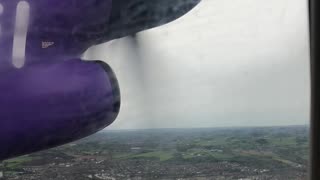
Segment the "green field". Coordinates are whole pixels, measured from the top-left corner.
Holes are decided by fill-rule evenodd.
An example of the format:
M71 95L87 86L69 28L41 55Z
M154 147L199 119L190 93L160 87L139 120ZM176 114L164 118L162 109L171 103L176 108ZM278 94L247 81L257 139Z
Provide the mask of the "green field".
M308 126L294 126L290 127L241 128L211 129L170 129L152 130L118 131L102 132L76 142L56 148L9 160L2 162L5 173L13 176L18 173L24 173L24 167L45 167L52 163L60 168L59 164L74 164L81 163L77 166L89 166L84 169L99 169L101 161L108 163L100 167L108 167L113 164L115 168L110 172L115 172L119 169L120 173L124 171L118 166L122 166L126 169L131 169L127 173L135 170L138 162L140 168L139 173L146 172L151 177L161 177L158 175L153 176L157 169L167 169L160 173L162 177L167 172L169 177L175 174L181 174L185 173L189 176L195 176L197 173L192 173L196 167L198 173L202 171L206 169L222 167L226 166L226 170L216 169L206 171L206 175L217 173L224 171L233 174L232 176L241 178L243 174L255 176L258 170L262 175L284 179L290 179L297 177L296 179L305 179L307 171L307 167L309 154L309 149ZM168 169L182 168L182 170L168 171ZM184 170L188 168L190 172ZM92 165L91 162L97 162Z

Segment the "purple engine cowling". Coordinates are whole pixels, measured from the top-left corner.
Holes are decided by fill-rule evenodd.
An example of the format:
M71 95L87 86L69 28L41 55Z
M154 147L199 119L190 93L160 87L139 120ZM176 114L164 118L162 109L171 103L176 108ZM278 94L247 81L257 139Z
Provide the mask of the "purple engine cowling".
M60 145L86 136L98 131L111 124L115 119L119 111L120 103L120 96L118 84L114 74L108 65L100 61L82 61L80 58L83 53L92 44L80 40L73 35L79 26L96 22L108 22L111 6L111 0L92 0L88 1L72 0L29 0L30 12L30 17L25 50L25 62L23 68L17 68L12 64L13 40L16 29L15 25L16 11L19 0L0 0L2 11L0 18L1 25L0 44L0 160ZM53 42L50 47L43 46L49 42Z

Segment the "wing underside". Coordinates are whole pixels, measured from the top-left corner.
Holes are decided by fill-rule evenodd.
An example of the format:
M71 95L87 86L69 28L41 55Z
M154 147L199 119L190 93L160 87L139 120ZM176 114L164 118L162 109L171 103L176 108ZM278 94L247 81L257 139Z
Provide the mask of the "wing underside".
M112 9L110 19L106 22L97 22L91 25L85 27L85 33L79 34L84 41L94 41L93 44L98 44L109 41L114 39L121 38L127 36L132 35L141 31L160 26L175 20L184 15L196 6L201 0L117 0L113 2ZM87 33L89 29L90 33Z

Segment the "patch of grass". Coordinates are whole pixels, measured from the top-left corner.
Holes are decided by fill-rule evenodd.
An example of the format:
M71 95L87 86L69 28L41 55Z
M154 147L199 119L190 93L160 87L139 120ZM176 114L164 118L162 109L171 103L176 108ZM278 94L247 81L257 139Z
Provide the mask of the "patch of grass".
M270 141L272 145L284 147L282 146L296 146L297 143L295 137L284 137L282 138L270 138L269 141Z
M173 152L157 151L153 152L151 152L139 154L128 156L131 158L156 158L160 160L161 161L166 161L174 157Z
M133 155L130 153L115 153L117 154L113 154L113 158L118 159L126 159L131 157Z
M262 159L266 158L272 160L277 161L290 166L296 167L298 164L287 159L285 159L276 154L275 154L271 152L264 152L248 151L243 151L239 152L239 155L242 156L250 156L254 157L254 156L260 159Z
M202 139L195 142L196 145L199 146L219 146L226 145L227 139L228 138L222 137L218 137L208 140L209 139L203 140Z
M14 169L18 168L25 163L29 162L33 160L33 158L28 156L22 156L20 157L16 157L18 158L11 159L4 161L4 163L5 167L10 169Z
M224 153L220 153L216 152L214 153L210 153L210 155L217 159L222 161L226 161L230 160L235 156L232 154Z
M226 161L231 159L235 156L233 154L224 152L212 152L207 150L193 149L189 151L188 152L183 154L183 158L185 159L189 159L201 157L210 157L216 159L214 160L222 161Z

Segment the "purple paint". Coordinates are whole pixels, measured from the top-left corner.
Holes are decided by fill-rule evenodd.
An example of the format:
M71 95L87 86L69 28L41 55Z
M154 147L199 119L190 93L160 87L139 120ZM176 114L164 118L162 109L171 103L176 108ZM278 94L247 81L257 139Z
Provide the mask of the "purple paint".
M120 99L118 85L112 70L104 63L80 61L80 56L91 44L84 42L80 42L71 35L76 28L86 23L91 23L95 20L108 22L111 6L111 0L85 2L70 0L61 1L53 0L29 0L31 16L27 39L25 65L20 69L15 68L12 63L12 56L13 40L15 29L15 16L18 0L0 1L3 7L3 12L0 18L2 29L0 40L0 160L56 146L87 136L111 124L115 119L119 111Z

